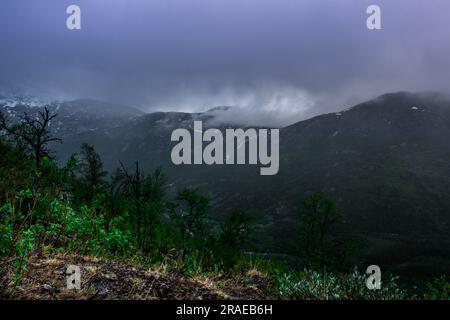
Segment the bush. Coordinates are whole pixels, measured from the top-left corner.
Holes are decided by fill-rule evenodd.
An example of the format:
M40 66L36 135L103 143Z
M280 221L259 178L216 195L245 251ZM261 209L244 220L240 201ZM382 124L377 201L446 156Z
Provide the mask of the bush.
M0 221L0 255L5 255L10 254L13 246L13 233L12 212L13 208L10 204L6 204L0 208L0 217L2 217Z
M426 293L424 294L424 298L428 300L450 300L450 284L448 281L446 277L443 276L436 279L435 279L427 284Z
M54 205L58 208L54 211L57 213L55 222L51 224L50 233L51 239L57 242L57 245L63 245L74 252L95 254L102 253L124 253L127 249L131 249L131 230L127 228L125 223L126 215L118 216L111 219L108 224L104 214L96 216L96 210L86 206L82 206L78 212L74 211L70 206L64 205L57 200Z
M405 291L399 288L394 277L387 278L382 281L382 286L380 290L367 290L366 283L367 276L355 269L349 274L336 274L324 272L318 272L314 270L304 270L301 274L285 273L279 275L277 281L277 286L279 294L282 298L299 299L317 299L321 300L350 299L362 300L369 299L386 299L401 300L414 298Z

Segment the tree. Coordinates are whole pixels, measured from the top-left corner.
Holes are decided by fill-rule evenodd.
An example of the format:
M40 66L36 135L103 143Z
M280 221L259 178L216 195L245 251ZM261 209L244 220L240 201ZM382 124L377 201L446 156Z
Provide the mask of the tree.
M221 227L219 239L221 243L230 247L236 250L241 248L250 241L251 225L251 219L247 212L243 210L239 210L235 209L227 216L225 220L221 225Z
M131 212L137 238L138 246L145 251L150 250L156 239L160 220L160 216L164 206L165 201L165 189L164 191L165 179L164 174L160 168L156 169L154 173L146 177L140 168L139 162L135 162L135 169L133 173L129 172L124 165L120 162L121 168L117 175L116 173L115 183L131 204Z
M334 201L319 193L314 193L307 197L301 204L299 208L299 213L301 220L301 240L303 252L309 263L315 264L323 268L326 266L341 270L345 270L356 265L364 260L367 249L367 242L357 234L349 233L345 233L338 234L333 230L336 225L342 221L343 215L338 212Z
M80 165L80 169L82 176L82 183L84 191L86 195L86 200L90 203L94 198L95 192L104 192L106 188L104 178L107 174L107 172L103 170L103 164L99 155L95 150L93 146L89 144L84 143L81 148L81 155L82 157Z
M164 210L166 201L165 196L166 198L165 186L166 180L161 168L157 168L154 172L145 178L143 199L144 203L144 210L142 220L143 228L143 233L141 237L141 245L144 251L147 252L151 249L159 249L161 245L166 239L162 239L162 224L161 215Z
M251 237L251 219L245 210L239 210L235 209L230 212L221 224L219 233L217 239L217 241L213 242L213 250L215 259L220 259L224 267L229 268L234 267L242 255L241 251L246 245L250 243Z
M4 203L10 199L14 198L17 190L23 190L32 187L32 175L29 173L33 171L34 163L30 158L22 149L10 144L1 137L0 138L0 194L0 204Z
M35 162L37 170L39 169L41 164L41 160L45 157L52 159L51 153L48 147L49 144L53 142L61 142L62 140L53 136L51 133L49 128L52 120L57 117L57 114L51 113L47 107L43 108L45 109L38 111L37 116L32 116L26 112L23 115L18 123L10 125L7 119L3 114L0 118L0 130L6 131L7 136L13 139L16 144L22 145Z
M121 168L121 175L124 182L124 192L126 196L130 197L133 206L132 207L133 217L136 222L136 231L138 244L141 244L141 237L142 239L141 231L143 211L144 193L144 177L139 166L139 162L135 162L135 169L134 173L130 173L126 168L122 162L120 162Z
M183 259L185 258L188 248L187 246L189 241L203 232L204 222L207 214L207 210L209 203L209 199L205 196L199 193L198 190L190 188L185 188L178 193L177 200L181 202L181 210L176 218L179 221L182 235L183 247Z
M301 221L301 234L304 253L309 260L314 263L318 263L323 267L326 263L327 255L329 254L331 231L333 225L340 221L341 215L337 212L335 202L319 193L314 193L306 198L301 204L299 208L299 213Z

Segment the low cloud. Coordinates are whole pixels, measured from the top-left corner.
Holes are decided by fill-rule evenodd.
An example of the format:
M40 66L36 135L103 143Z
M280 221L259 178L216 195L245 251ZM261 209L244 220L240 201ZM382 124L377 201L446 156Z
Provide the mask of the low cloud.
M154 0L150 1L136 0L77 0L82 10L82 31L68 31L65 27L66 7L73 2L68 0L52 1L2 0L0 4L0 71L0 82L33 87L60 99L92 98L136 107L146 111L175 111L200 112L218 106L233 106L235 111L227 115L225 120L251 125L281 126L319 114L341 110L381 94L394 91L450 91L450 51L448 22L450 18L450 4L448 0L412 0L406 1L376 0L382 11L382 30L370 31L366 28L366 7L374 2L367 0L338 1L258 0Z
M305 90L287 85L263 85L258 88L245 92L237 93L230 89L226 90L222 93L225 97L221 100L220 95L211 98L211 106L226 106L233 107L224 111L220 109L211 111L211 114L215 116L214 121L218 123L236 124L246 126L258 126L281 127L291 124L304 119L311 110L315 107L317 99L311 95ZM210 98L201 97L202 102ZM216 97L218 100L214 101Z

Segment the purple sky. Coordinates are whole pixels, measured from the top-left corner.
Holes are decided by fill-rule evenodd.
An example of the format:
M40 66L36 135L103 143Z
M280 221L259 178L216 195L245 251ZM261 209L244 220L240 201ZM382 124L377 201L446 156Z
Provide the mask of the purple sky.
M62 98L91 97L135 106L147 110L169 110L200 111L219 105L233 105L243 107L250 111L261 110L281 123L333 110L339 110L382 93L401 90L420 91L428 90L450 92L450 0L149 0L0 0L0 83L28 86ZM76 4L82 8L82 31L69 31L65 28L66 6ZM366 9L369 4L378 4L382 10L382 31L366 30Z

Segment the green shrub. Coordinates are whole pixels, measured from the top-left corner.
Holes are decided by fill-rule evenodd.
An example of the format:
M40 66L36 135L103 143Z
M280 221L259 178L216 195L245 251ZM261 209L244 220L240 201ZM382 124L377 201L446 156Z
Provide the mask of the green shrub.
M442 276L428 283L426 287L426 291L424 295L424 298L428 300L450 300L450 284L447 279L446 277Z
M12 213L13 209L10 204L6 204L0 208L0 218L1 216L0 225L0 255L5 255L10 254L12 249L13 243L13 232Z
M291 273L284 273L279 275L277 281L277 286L279 294L282 298L301 299L317 299L321 300L352 299L362 300L369 299L391 299L395 300L410 299L414 298L405 291L399 288L394 277L390 277L382 281L382 285L380 290L369 290L366 286L366 282L367 276L355 269L349 274L330 273L324 272L318 272L314 270L305 270L301 273L297 274Z

